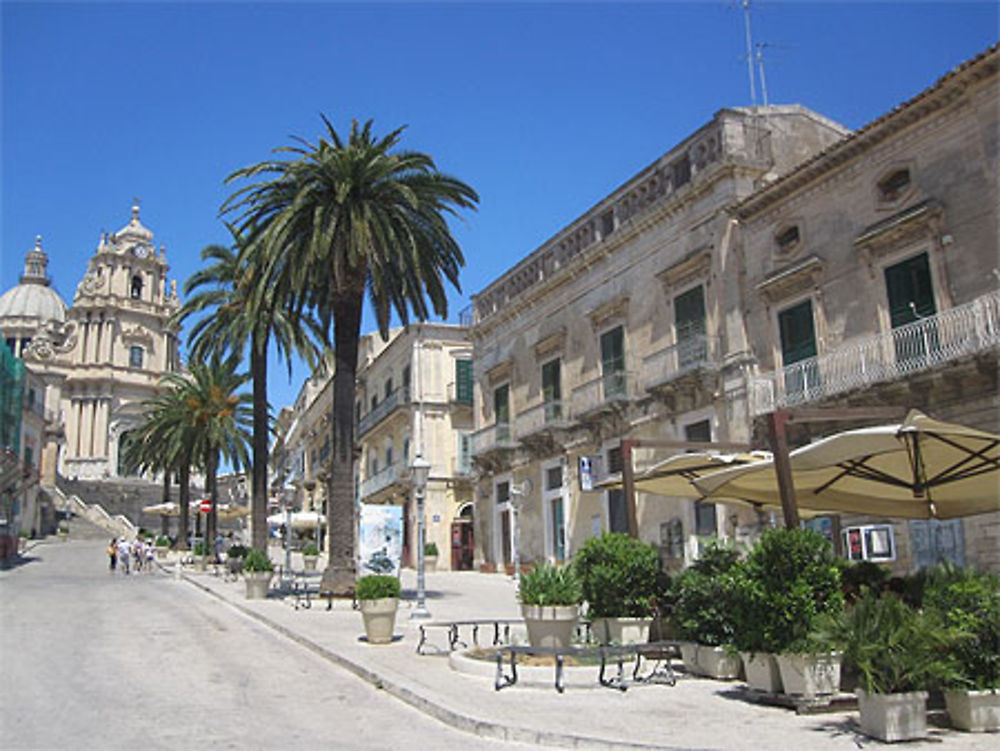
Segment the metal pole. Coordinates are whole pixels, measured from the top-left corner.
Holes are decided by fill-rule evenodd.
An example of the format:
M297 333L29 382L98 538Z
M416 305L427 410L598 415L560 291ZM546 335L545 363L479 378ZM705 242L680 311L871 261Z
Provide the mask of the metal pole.
M291 533L292 529L291 520L291 510L286 501L285 511L286 529L285 560L283 579L283 585L286 589L290 581L291 561Z
M519 540L519 503L511 502L511 513L513 530L512 531L514 573L513 578L515 583L519 583L520 571Z
M411 619L419 619L430 618L431 615L426 606L425 573L425 520L424 516L425 486L425 481L417 484L415 489L417 508L417 603L410 616Z
M789 459L789 452L786 431L787 413L783 410L777 410L768 415L769 434L775 469L785 524L786 528L797 528L799 524L799 518L791 469Z

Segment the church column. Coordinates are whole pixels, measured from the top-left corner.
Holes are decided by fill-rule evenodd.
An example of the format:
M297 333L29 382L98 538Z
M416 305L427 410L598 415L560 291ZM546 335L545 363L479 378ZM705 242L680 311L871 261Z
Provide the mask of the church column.
M107 341L106 362L110 365L114 365L114 331L115 323L113 318L109 318L106 323L107 327Z
M88 425L87 426L87 435L88 449L87 454L88 458L93 458L95 454L95 429L98 399L96 398L91 398L86 412Z
M75 458L80 458L82 451L83 421L83 416L84 406L82 398L77 397L72 411L75 425L71 426L75 433L74 450Z
M96 445L97 450L94 455L108 459L108 442L107 438L108 428L110 399L107 397L100 397L95 401L97 413L95 423Z

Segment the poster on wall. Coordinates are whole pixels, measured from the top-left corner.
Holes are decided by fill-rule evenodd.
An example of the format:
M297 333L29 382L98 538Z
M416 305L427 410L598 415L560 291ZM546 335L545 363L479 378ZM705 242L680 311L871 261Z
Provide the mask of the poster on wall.
M403 507L395 505L361 504L359 539L359 570L362 575L374 574L399 575L402 550L403 521L402 517Z

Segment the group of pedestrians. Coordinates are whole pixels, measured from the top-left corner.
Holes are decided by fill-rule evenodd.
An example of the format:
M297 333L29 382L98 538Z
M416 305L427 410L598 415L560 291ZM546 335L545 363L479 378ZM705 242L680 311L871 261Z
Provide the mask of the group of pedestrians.
M117 570L125 576L133 572L140 573L144 570L149 573L153 573L155 552L152 540L144 541L140 538L130 541L123 537L111 538L107 550L107 554L109 558L109 572L113 573Z

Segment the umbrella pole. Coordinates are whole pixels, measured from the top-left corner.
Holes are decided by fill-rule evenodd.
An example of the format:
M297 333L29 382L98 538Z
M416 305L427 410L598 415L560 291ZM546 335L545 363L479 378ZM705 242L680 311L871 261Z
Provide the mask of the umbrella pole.
M776 410L768 415L769 436L785 524L786 528L797 528L799 524L799 517L789 458L789 453L786 430L788 415L785 410Z

